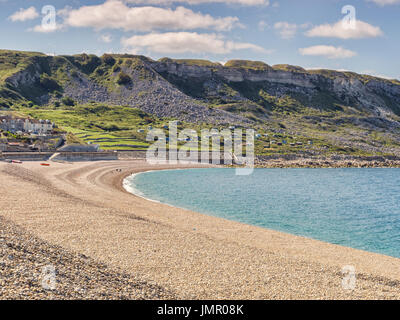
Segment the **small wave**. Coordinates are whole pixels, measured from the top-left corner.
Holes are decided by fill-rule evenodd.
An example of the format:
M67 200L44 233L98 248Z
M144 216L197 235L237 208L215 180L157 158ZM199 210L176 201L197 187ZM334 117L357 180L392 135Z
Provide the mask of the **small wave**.
M171 207L176 208L187 210L191 210L191 209L174 205L169 203L149 198L141 191L138 189L134 181L137 176L142 174L154 172L167 171L172 171L189 170L187 169L182 169L179 168L175 169L171 169L155 170L151 170L135 173L129 176L123 180L123 186L126 191L136 196L149 201L157 203L166 205Z
M141 172L133 174L123 180L123 186L126 191L134 195L144 199L150 201L158 203L162 203L161 202L153 199L147 198L143 192L142 192L137 188L135 183L134 180L137 176L141 174L155 171L156 170L151 170L149 171Z

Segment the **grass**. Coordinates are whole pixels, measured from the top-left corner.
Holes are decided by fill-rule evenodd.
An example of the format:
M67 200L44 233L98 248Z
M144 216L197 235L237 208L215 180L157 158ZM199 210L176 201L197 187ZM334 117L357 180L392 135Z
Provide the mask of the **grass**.
M212 62L207 60L197 59L174 59L166 58L162 58L158 60L161 62L173 62L181 64L189 65L193 66L212 67L219 67L223 66L219 63Z
M294 72L307 73L307 71L303 68L299 66L294 66L286 64L278 64L271 67L275 70L277 70L290 72Z
M39 56L46 56L40 53L34 52L26 52L6 50L0 50L0 83L5 81L4 80L8 77L15 73L24 69L32 62L32 57Z
M150 144L145 141L145 133L137 133L138 129L143 129L150 125L158 125L162 127L163 123L140 110L127 107L117 106L107 106L99 104L89 104L85 105L80 105L70 108L65 107L61 108L49 108L33 109L20 107L18 110L19 114L38 119L48 119L56 123L62 129L72 134L76 140L74 143L88 143L99 144L102 149L107 150L113 149L124 150L131 150L147 148ZM75 140L71 135L70 140Z
M322 126L320 123L314 124L306 117L310 111L306 108L300 113L291 113L284 116L279 112L273 112L267 122L260 122L256 129L261 138L255 139L255 153L261 155L287 155L291 154L304 155L339 155L368 156L380 154L375 152L369 152L354 146L348 147L338 144L335 137L344 138L355 143L359 142L372 145L377 144L387 147L400 147L399 143L394 141L387 133L371 131L369 136L364 137L366 130L350 123L345 123L339 126L330 125L329 122L345 117L351 117L354 111L345 109L348 114L342 112L326 110L319 112L318 116L326 119ZM139 110L120 106L107 106L100 104L88 104L86 105L79 105L72 108L41 108L37 109L19 108L18 115L26 115L38 119L49 119L53 121L62 129L70 133L67 140L72 143L84 143L99 144L102 150L120 150L124 151L143 150L147 149L151 143L146 141L147 127L162 128L169 123L168 119L157 119ZM200 134L201 129L212 129L213 125L189 124L182 123L178 126L178 130L188 127L192 128ZM277 142L285 141L288 143L278 146ZM302 145L291 146L290 144L302 142ZM139 134L138 129L143 129L146 131ZM226 128L216 126L220 130ZM269 143L275 139L274 145ZM315 109L312 114L316 116ZM179 143L180 147L185 143ZM167 137L169 132L165 131ZM312 140L312 144L307 143Z
M63 89L66 84L78 86L79 75L83 73L91 80L116 93L142 80L155 81L156 74L146 64L150 59L142 56L128 55L106 55L99 57L84 54L72 56L49 57L41 53L0 50L0 108L14 110L37 119L50 119L67 132L71 133L70 140L85 143L97 143L106 149L147 148L146 133L139 133L138 129L146 129L148 125L161 128L167 123L169 119L159 119L134 108L119 106L110 106L99 103L67 106L61 102L64 96ZM297 139L293 139L294 134L283 135L273 140L301 141L305 145L293 147L289 145L277 146L264 151L264 146L269 139L261 139L256 142L257 153L273 153L284 154L308 152L317 152L321 154L366 154L362 147L345 148L340 139L349 141L355 145L380 146L387 148L399 148L399 143L392 132L378 132L367 134L369 128L354 124L358 121L371 116L367 111L358 110L354 107L344 105L329 93L322 82L316 93L312 95L289 93L278 93L270 82L228 82L220 81L214 90L208 90L204 79L185 79L162 74L171 83L200 103L208 103L210 108L225 110L254 120L253 126L258 127L258 132L273 134L282 130L298 132ZM287 65L276 65L272 67L260 61L232 60L225 64L225 68L241 68L254 71L279 70L312 74L320 74L331 79L338 77L355 78L364 83L378 79L371 76L328 70L305 70L300 67ZM32 63L43 71L38 82L28 86L20 86L18 90L4 83L5 79L16 72L23 70L33 72ZM175 62L191 66L216 67L221 68L221 64L199 59L182 59L174 60L163 57L162 62ZM396 112L398 106L386 96L381 96L386 105ZM52 98L49 106L40 106L40 96L48 95ZM187 126L198 130L212 125L202 124L187 124ZM126 73L132 81L122 81L118 86L118 76ZM142 97L148 93L142 90L137 97ZM313 140L313 145L306 145L308 140ZM381 80L396 84L399 82L388 80ZM249 100L238 100L244 97Z
M224 66L228 68L240 68L256 70L260 70L264 71L273 69L270 66L265 63L260 61L240 60L229 60Z

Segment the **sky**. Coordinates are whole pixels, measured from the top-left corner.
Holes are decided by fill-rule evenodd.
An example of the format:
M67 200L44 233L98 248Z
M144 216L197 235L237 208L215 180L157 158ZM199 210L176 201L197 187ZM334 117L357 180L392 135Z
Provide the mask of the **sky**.
M157 60L162 57L204 59L222 63L232 59L241 59L262 61L270 65L281 64L299 65L307 69L321 68L351 71L393 79L400 79L400 0L185 0L74 0L70 1L14 0L0 0L0 48L7 49L43 52L49 54L65 54L92 53L98 55L105 53L128 53L145 55Z

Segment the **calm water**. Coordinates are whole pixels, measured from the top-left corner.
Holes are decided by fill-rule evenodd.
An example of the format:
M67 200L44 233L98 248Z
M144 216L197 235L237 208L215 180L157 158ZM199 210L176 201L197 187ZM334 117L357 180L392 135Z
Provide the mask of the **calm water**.
M147 172L128 178L129 185L143 196L165 203L199 212L245 223L308 237L355 248L400 257L400 169L257 169L251 176L236 176L234 169L191 169L189 170L178 170Z

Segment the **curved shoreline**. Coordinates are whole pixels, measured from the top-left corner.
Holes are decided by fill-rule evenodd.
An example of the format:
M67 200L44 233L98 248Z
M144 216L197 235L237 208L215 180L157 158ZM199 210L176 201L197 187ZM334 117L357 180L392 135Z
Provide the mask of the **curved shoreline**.
M221 216L221 212L215 211L212 209L206 210L199 208L190 209L190 205L182 206L170 203L170 199L159 200L150 198L137 188L136 184L134 184L133 179L139 175L152 172L163 171L191 170L196 168L183 168L179 169L148 170L139 172L126 176L123 180L123 187L125 191L132 195L148 201L160 204L181 210L185 210L195 212L199 214L217 218L234 222L246 225L260 228L271 231L280 232L284 234L322 242L330 244L371 253L379 254L400 260L400 256L392 255L384 252L380 252L377 250L370 250L366 248L359 248L343 243L335 243L335 241L331 241L320 238L314 234L308 236L303 234L300 232L293 232L285 230L279 230L279 228L270 227L260 224L249 222L245 219L241 221L229 215ZM322 169L320 168L292 168L295 169L307 169L311 170L316 169ZM368 168L371 169L400 169L398 168ZM358 169L367 170L366 168L344 168L347 169ZM328 169L345 169L343 168L325 168ZM267 168L270 169L282 169L280 168ZM131 187L133 183L135 187ZM235 214L235 211L231 212Z
M202 213L192 211L189 209L177 207L167 203L164 203L135 194L128 191L123 188L125 192L129 193L132 197L138 197L146 201L159 204L163 206L166 206L204 216L215 218L221 221L232 222L237 224L254 228L258 229L262 229L269 232L277 233L284 236L293 237L299 239L304 239L304 240L335 247L335 248L348 250L353 251L356 253L370 254L372 261L376 261L376 256L383 257L396 260L390 264L396 263L400 267L400 259L395 257L389 256L382 254L348 247L327 242L303 236L296 235L284 232L256 226L247 224L233 220L229 220L222 218L214 216L210 216ZM155 171L191 169L191 167L187 168L169 169L160 168L149 170L144 170L135 172L135 175L138 174ZM393 280L397 287L400 289L400 274L399 274L392 278L397 280ZM121 181L131 176L132 174L124 175ZM335 261L334 265L339 265L338 261ZM383 280L383 278L379 278L379 282ZM336 169L336 167L332 167L332 169ZM376 274L376 270L372 273ZM397 266L396 269L397 272Z
M142 198L146 200L154 202L161 203L160 201L157 201L153 199L147 198L138 190L135 188L133 188L129 185L128 184L132 183L132 181L130 182L127 180L132 178L133 179L140 174L142 174L148 172L152 172L152 170L148 171L145 171L132 174L124 178L123 181L122 185L125 190L126 191L131 194L138 197Z
M167 205L178 208L180 207L178 207L171 205L167 203L163 203L160 201L153 199L148 198L143 195L140 191L132 187L132 191L128 190L131 188L128 186L126 186L126 183L129 178L132 178L141 174L158 171L168 171L183 170L187 170L185 169L163 169L161 170L148 170L135 173L132 174L124 177L122 181L122 185L124 190L133 195L144 199L153 202ZM184 209L186 208L181 208L179 209ZM189 169L191 168L186 168Z
M152 282L174 292L178 298L191 299L396 299L400 298L400 259L349 248L214 217L149 201L127 192L122 185L123 180L134 173L146 171L179 168L165 165L152 166L140 161L114 161L110 162L64 164L54 163L48 168L41 167L36 163L25 163L21 166L0 164L0 191L4 196L4 209L0 214L20 225L46 241L86 255L98 261L132 274L146 281ZM342 268L347 265L354 265L357 276L357 288L352 291L342 289Z
M184 210L193 211L191 210L183 207L179 207L168 203L146 197L145 195L141 193L141 191L134 188L132 188L132 191L129 191L130 187L127 187L125 183L129 178L137 176L144 173L160 171L169 171L184 170L195 169L197 168L193 168L189 167L189 168L166 169L154 170L148 170L134 173L123 178L122 183L123 190L134 196L144 199L144 200L164 205L174 208L182 210ZM205 213L198 212L198 214L203 214ZM232 221L234 220L229 220Z

